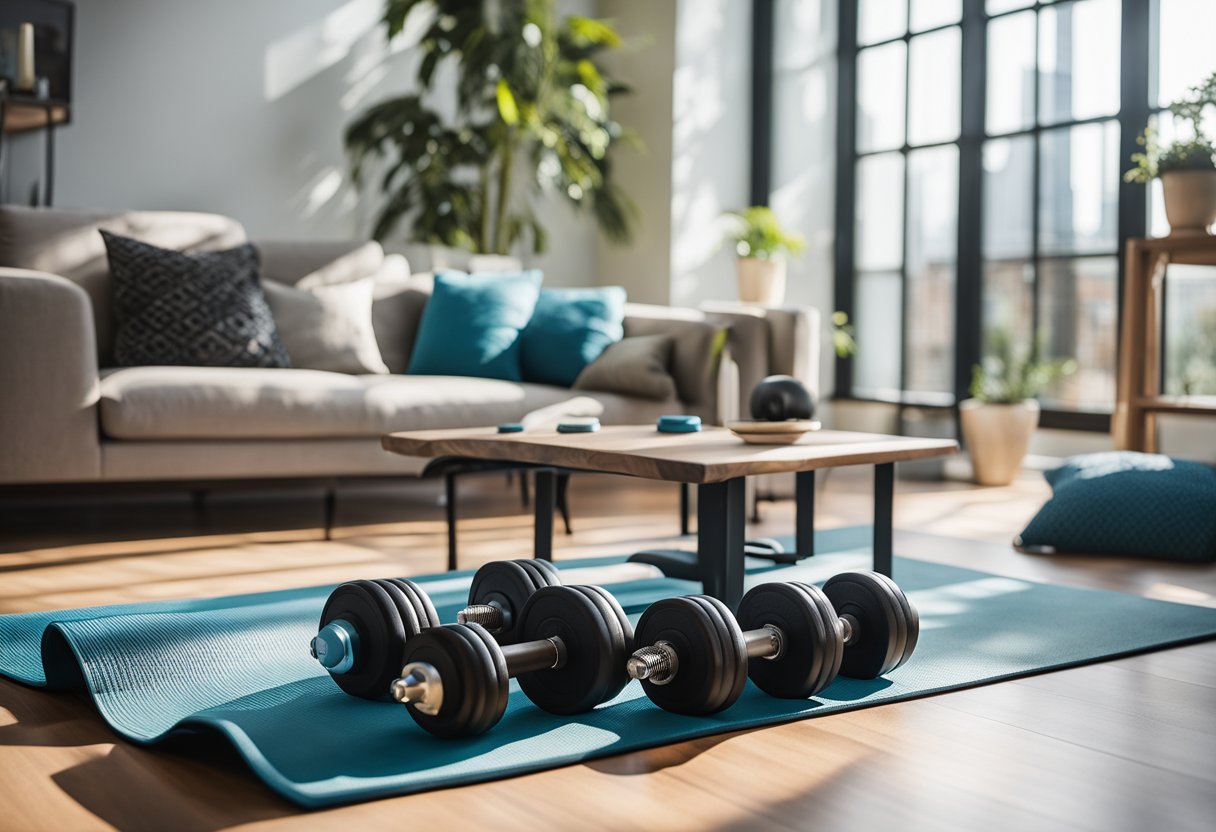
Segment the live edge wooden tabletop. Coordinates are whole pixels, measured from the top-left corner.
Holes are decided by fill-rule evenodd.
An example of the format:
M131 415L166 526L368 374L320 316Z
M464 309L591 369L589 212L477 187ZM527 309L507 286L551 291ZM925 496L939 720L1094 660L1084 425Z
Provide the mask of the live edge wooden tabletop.
M811 432L790 445L750 445L724 428L710 427L696 433L661 433L653 426L611 426L594 433L560 433L551 428L515 433L498 433L495 427L399 432L381 437L385 450L409 456L434 457L457 457L527 463L696 484L720 482L737 477L863 464L879 464L943 456L957 452L958 444L951 440L913 438L829 430Z

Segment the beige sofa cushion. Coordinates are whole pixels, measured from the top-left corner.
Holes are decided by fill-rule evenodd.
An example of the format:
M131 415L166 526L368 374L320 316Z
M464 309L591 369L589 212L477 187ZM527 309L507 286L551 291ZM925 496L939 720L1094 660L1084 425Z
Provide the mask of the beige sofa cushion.
M245 243L245 230L234 220L214 214L147 211L92 213L0 206L0 265L49 272L66 278L82 287L88 295L92 306L100 366L110 366L114 331L109 270L104 246L99 229L163 248L184 251L226 249Z
M607 424L651 423L661 414L684 410L679 402L653 402L606 393L576 393L564 388L476 378L433 376L348 375L314 370L187 367L138 367L107 371L101 381L101 424L106 437L128 440L251 439L377 437L390 431L488 425L521 419L529 412L565 401L577 395L594 397L604 407L600 419Z
M356 374L369 373L387 374L389 370L383 362L373 327L372 308L375 278L367 277L359 280L304 289L265 279L262 284L280 339L290 358L292 367Z

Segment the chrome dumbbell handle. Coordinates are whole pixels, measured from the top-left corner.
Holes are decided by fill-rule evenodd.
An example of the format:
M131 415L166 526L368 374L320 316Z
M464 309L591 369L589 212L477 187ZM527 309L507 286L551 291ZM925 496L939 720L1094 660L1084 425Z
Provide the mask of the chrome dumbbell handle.
M655 644L637 649L627 661L626 671L632 679L647 680L656 685L664 685L673 680L678 672L679 662L678 652L670 642L660 641ZM770 624L760 628L743 632L747 657L752 658L776 659L783 654L784 648L784 635L780 629Z
M443 702L443 680L437 668L426 662L413 662L404 666L400 677L392 683L390 690L392 697L401 704L412 704L422 713L433 716L438 714ZM566 646L559 637L501 647L509 677L515 677L521 674L542 670L560 668L566 663Z
M500 633L504 629L510 626L510 612L497 602L492 601L485 604L472 604L457 612L457 622L463 624L479 624L492 634Z

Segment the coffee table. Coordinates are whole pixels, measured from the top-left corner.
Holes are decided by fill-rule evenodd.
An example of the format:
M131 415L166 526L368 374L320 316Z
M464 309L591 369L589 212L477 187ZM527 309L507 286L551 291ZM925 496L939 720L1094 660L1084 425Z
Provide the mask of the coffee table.
M594 433L559 433L551 427L501 435L494 427L400 432L382 436L382 445L388 451L410 456L502 461L530 465L543 469L565 469L624 475L697 485L698 493L697 564L705 592L735 608L743 593L745 524L746 520L745 477L794 471L796 478L796 553L803 556L813 556L815 470L861 464L874 466L873 569L889 576L892 570L892 521L895 463L952 454L959 448L954 440L928 439L828 430L813 432L791 445L769 446L747 444L722 427L707 428L698 433L676 434L660 433L652 426L611 426ZM552 503L547 506L551 529ZM538 506L538 524L543 516Z

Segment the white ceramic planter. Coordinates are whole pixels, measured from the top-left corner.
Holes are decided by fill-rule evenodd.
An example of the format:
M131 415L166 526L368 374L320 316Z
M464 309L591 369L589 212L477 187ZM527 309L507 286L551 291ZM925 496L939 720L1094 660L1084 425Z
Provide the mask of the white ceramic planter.
M782 259L738 258L736 262L739 298L740 302L768 306L779 306L784 302L786 281L786 262Z
M1010 404L992 404L973 399L968 399L960 403L960 415L964 439L972 464L975 481L982 485L1007 485L1016 477L1039 419L1040 407L1036 399Z
M1161 175L1166 216L1171 228L1170 236L1204 236L1216 221L1216 170L1196 170L1192 171L1170 171Z

